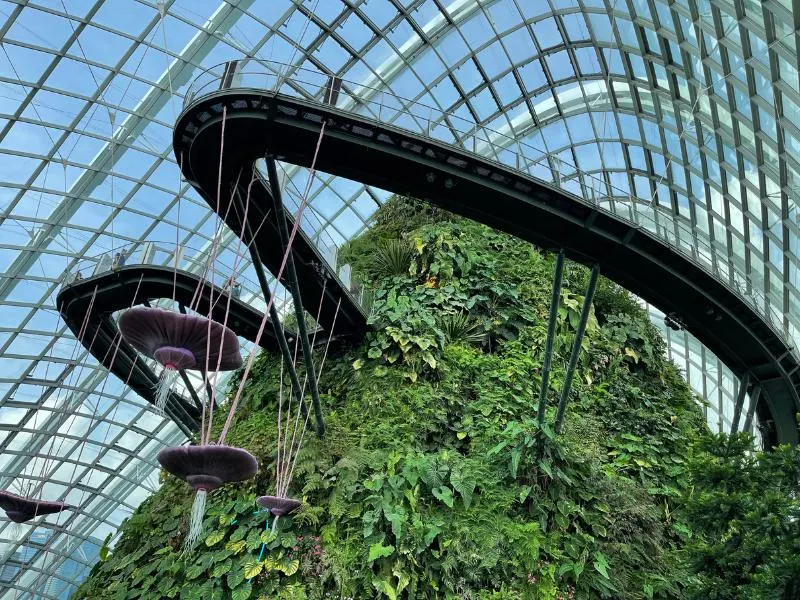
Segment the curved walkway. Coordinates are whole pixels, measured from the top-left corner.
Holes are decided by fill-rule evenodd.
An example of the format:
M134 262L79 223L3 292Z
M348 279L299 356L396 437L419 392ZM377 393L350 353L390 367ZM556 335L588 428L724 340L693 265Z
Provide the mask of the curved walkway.
M317 320L319 326L334 337L359 339L367 332L367 311L326 260L317 245L298 227L292 246L300 293L304 309ZM250 240L243 226L245 212L250 229L254 232L260 259L273 276L277 276L283 261L284 251L269 184L256 168L254 159L233 165L224 174L220 194L219 214L231 230L249 244ZM219 144L218 137L215 145L192 148L192 155L203 162L205 167L196 166L190 181L212 210L217 210L217 195ZM294 226L294 217L285 210L289 232ZM287 271L283 271L281 283L285 284Z
M137 304L164 298L173 299L183 306L189 305L201 283L197 313L208 314L209 298L213 288L214 306L210 316L221 323L225 318L228 297L218 286L213 286L196 274L161 266L143 265L128 265L67 283L60 290L56 301L61 315L77 338L93 298L92 309L88 316L87 327L81 342L102 365L130 386L138 395L153 404L158 377L144 361L136 359L138 352L126 342L122 341L113 361L118 328L111 314ZM263 314L240 299L231 298L227 323L238 335L254 342ZM166 413L187 433L198 428L201 409L194 401L172 391ZM258 345L270 351L277 351L278 346L274 330L268 325Z
M459 147L432 139L328 104L257 89L232 89L212 92L191 100L179 119L174 131L174 150L185 176L205 198L216 194L221 129L225 112L225 149L222 171L223 196L241 173L251 173L256 160L268 154L289 163L310 167L323 123L325 131L316 165L319 170L397 193L424 199L448 210L525 239L542 248L564 248L569 258L585 264L599 264L603 274L665 312L678 314L687 328L740 377L748 373L751 382L762 387L757 411L767 445L798 441L796 414L800 409L800 364L784 337L741 295L682 252L635 225L577 197L543 182L521 170L498 163Z

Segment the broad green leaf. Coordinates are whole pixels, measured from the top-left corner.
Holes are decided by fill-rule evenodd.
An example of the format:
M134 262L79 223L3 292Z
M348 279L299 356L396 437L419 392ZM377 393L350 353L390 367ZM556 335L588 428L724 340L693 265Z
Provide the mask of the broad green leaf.
M525 501L530 494L533 488L529 485L525 485L520 491L519 496L519 502L521 503Z
M238 554L245 550L246 544L244 540L233 542L228 542L225 546L226 549L229 550L235 554Z
M298 571L299 567L299 560L295 559L288 562L283 563L278 566L278 569L282 571L286 576L292 576Z
M201 575L206 569L201 565L190 565L186 570L186 579L195 579Z
M205 545L210 547L218 543L224 539L226 531L222 530L215 530L206 537L205 541Z
M241 568L234 568L228 572L226 577L227 583L229 588L234 589L238 587L244 580L244 570Z
M249 580L242 585L232 591L231 598L233 600L247 600L251 597L252 591L252 586Z
M233 562L229 559L227 559L222 562L217 563L214 567L212 573L213 578L217 579L221 577L230 571Z
M454 497L451 489L447 486L440 486L432 489L432 494L439 500L445 504L450 508L453 508L454 504Z
M261 573L263 569L263 565L260 561L256 560L252 560L246 562L244 566L244 579L251 579L255 577Z
M271 530L265 530L260 533L260 538L263 544L268 544L275 540L278 536L277 532Z
M387 580L383 579L373 579L372 582L373 586L380 592L386 596L391 600L397 600L397 593L395 589Z
M395 547L391 545L385 546L379 542L371 545L369 549L368 560L370 562L389 556L394 553Z
M606 558L603 553L598 551L595 555L595 560L593 564L594 568L600 573L607 579L609 579L607 568L608 568L608 563Z

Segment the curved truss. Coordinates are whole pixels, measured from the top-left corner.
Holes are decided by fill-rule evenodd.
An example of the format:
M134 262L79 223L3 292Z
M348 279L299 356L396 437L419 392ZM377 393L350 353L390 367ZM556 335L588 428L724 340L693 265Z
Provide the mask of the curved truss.
M353 104L357 111L342 110L327 103L302 101L285 94L249 89L226 89L203 96L188 105L175 128L175 153L180 156L187 179L207 194L216 181L210 163L211 149L219 147L223 121L230 150L221 169L222 182L235 181L237 171L266 153L295 164L310 165L319 129L325 127L324 147L317 157L319 169L439 204L444 208L522 237L544 248L564 248L575 260L600 265L605 274L664 310L681 316L688 328L734 370L759 380L765 392L759 415L770 431L766 437L769 443L798 441L795 415L800 407L796 386L800 380L800 366L787 343L763 315L680 248L673 247L599 206L569 195L531 176L529 165L521 169L519 155L512 156L512 167L495 160L487 160L460 144L450 144L363 116L363 108L352 95L339 104Z
M135 484L120 484L128 469L146 483L160 444L181 434L169 421L154 421L144 402L90 360L83 369L84 355L70 359L75 340L58 320L54 300L63 270L73 272L77 257L97 255L140 240L168 240L180 223L180 242L201 246L215 235L214 217L188 183L179 181L179 166L172 158L170 133L186 84L207 66L248 56L292 64L282 72L289 76L306 66L432 106L498 131L513 131L549 153L634 194L662 225L686 224L723 264L732 263L732 276L778 317L791 340L798 340L798 215L796 201L800 180L800 85L798 81L798 8L789 0L545 0L443 0L291 2L287 0L220 0L217 4L174 1L103 0L79 2L6 2L2 11L0 162L3 170L0 218L2 233L0 296L4 318L0 324L0 431L4 458L0 473L7 481L22 473L20 447L37 448L64 429L74 413L88 414L99 400L103 416L78 445L91 444L101 463L130 445L138 457L121 463L118 476L92 482L108 493L65 531L45 523L20 545L0 529L0 545L5 552L0 598L58 598L88 571L100 542L145 495ZM332 248L358 233L386 194L382 190L322 174L310 194L312 222L302 224L316 245ZM704 350L680 355L699 394L716 392L690 375L698 371L717 372L717 359ZM56 466L64 490L83 485L84 459L72 477L71 439ZM709 409L709 422L729 419L736 388L719 375L726 401ZM306 183L305 170L287 167L287 192Z

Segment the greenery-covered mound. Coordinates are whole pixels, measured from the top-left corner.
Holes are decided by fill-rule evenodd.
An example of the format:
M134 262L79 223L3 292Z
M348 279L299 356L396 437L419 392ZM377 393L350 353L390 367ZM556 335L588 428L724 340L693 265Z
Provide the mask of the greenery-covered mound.
M256 453L263 468L254 482L222 488L209 496L204 537L193 552L181 553L192 495L187 486L171 477L123 526L121 538L74 597L95 599L400 598L566 599L577 598L758 598L763 590L786 589L797 563L784 547L762 547L756 559L732 520L749 516L752 527L778 513L774 528L792 527L791 475L764 514L748 514L749 506L734 504L719 512L730 472L750 461L750 474L763 473L745 440L728 441L707 435L697 403L674 366L664 359L662 340L630 296L604 280L598 288L561 435L555 435L551 427L587 279L586 269L569 264L561 300L545 427L539 427L536 414L554 261L525 243L465 221L397 199L382 209L369 233L352 242L345 255L374 295L373 329L361 347L331 351L321 381L328 431L323 440L308 432L290 492L305 502L298 513L280 520L275 535L268 530L272 520L255 506L256 495L273 493L279 361L262 354L246 387L246 399L227 442ZM787 473L800 463L795 452L786 448L775 471ZM757 503L754 484L747 491L739 500ZM753 594L733 595L739 585L752 585ZM731 542L744 552L728 561Z

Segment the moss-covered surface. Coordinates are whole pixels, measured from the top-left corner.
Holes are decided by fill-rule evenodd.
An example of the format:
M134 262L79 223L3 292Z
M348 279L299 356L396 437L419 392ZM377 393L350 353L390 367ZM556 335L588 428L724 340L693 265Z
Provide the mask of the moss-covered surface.
M550 430L587 278L585 269L569 264L561 301L545 428L538 427L536 410L554 260L525 243L467 221L432 211L419 216L413 204L397 201L385 209L372 231L353 243L345 254L375 293L374 328L361 347L332 351L320 381L328 429L325 439L306 438L290 492L305 502L298 514L280 521L276 535L267 532L268 517L255 506L255 496L273 491L279 363L273 356L259 356L228 443L250 449L263 465L256 481L220 489L209 496L204 539L192 553L180 553L192 496L186 485L172 477L123 525L121 540L76 594L76 598L486 598L627 598L676 597L697 577L688 571L685 548L693 531L674 514L690 488L685 459L705 428L697 402L673 365L663 358L662 341L636 303L610 283L600 282L561 436Z

